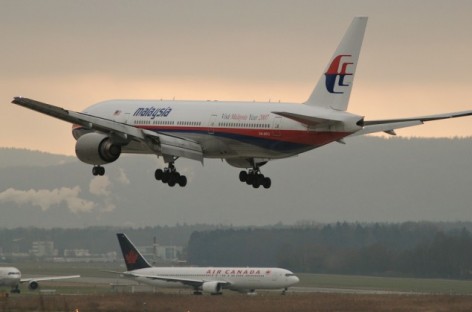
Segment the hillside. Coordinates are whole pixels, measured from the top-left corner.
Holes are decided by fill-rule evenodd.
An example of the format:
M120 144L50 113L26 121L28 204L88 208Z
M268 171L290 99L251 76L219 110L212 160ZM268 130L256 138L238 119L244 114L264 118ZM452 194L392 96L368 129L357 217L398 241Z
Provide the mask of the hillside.
M155 181L152 173L164 164L154 156L124 156L114 163L106 166L107 174L103 177L92 177L91 166L83 164L71 157L22 150L0 149L0 204L2 215L0 227L34 226L43 227L76 227L110 225L115 226L144 226L203 223L208 224L239 225L291 224L302 221L334 222L338 221L385 222L418 221L471 221L472 179L470 160L472 153L472 139L419 139L363 137L347 140L347 145L333 144L290 159L274 161L262 168L263 173L272 178L273 186L270 190L261 189L255 190L240 183L237 177L239 170L217 160L206 160L203 167L195 161L180 160L176 163L180 171L189 177L189 185L185 188L171 188Z

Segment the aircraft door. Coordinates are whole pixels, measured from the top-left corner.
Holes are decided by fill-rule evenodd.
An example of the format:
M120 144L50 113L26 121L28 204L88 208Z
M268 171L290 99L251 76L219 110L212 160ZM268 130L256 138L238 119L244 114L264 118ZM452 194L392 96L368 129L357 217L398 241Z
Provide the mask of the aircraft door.
M282 117L278 116L276 117L275 117L272 123L272 127L271 136L278 137L282 136L281 135L281 131Z
M217 115L211 115L209 120L208 127L208 133L210 134L214 134L214 128L216 127Z
M122 110L116 110L113 114L113 118L112 118L114 121L126 124L128 123L128 119L130 114L129 112L127 113Z

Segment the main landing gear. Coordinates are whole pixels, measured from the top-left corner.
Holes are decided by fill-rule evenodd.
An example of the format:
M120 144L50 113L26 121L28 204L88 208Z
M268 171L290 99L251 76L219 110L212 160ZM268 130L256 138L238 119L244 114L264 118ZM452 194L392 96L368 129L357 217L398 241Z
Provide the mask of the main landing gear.
M173 187L177 184L182 187L185 187L187 184L187 179L185 175L180 175L180 174L176 169L173 163L171 162L167 168L161 169L157 169L155 172L155 176L156 180L159 180L167 184L171 187Z
M14 286L16 287L12 287L10 292L13 294L14 293L20 294L20 290L18 286Z
M267 189L271 187L271 180L269 177L265 177L260 171L257 167L253 169L249 169L246 173L246 171L241 171L239 174L239 180L242 182L246 182L246 184L251 185L255 188L260 188L258 187L262 186Z

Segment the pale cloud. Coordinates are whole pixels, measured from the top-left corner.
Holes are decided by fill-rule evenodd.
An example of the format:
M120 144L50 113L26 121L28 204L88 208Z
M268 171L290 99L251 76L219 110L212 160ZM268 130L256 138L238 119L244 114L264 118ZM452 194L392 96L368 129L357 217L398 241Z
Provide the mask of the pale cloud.
M122 168L119 168L118 170L119 172L118 181L123 184L125 185L129 185L130 183L130 181L127 176L125 172Z
M64 187L51 190L44 189L38 190L32 189L24 191L10 188L0 193L0 202L13 202L19 205L28 205L39 206L42 211L46 211L52 207L65 203L68 209L73 213L86 212L92 211L95 207L95 203L81 198L79 196L81 190L79 186L72 188L68 188Z
M110 192L109 188L111 184L110 180L109 180L108 176L96 176L90 181L89 188L90 193L99 196L109 196L111 192Z
M115 210L116 209L116 205L113 203L111 199L105 199L105 201L103 205L100 205L100 211L103 212L111 212Z
M96 205L100 212L111 212L115 210L116 206L114 203L114 198L111 192L112 184L108 176L96 176L90 181L89 186L89 192L94 195L99 196L102 202ZM121 168L120 173L118 180L124 184L130 183L126 176L123 170Z

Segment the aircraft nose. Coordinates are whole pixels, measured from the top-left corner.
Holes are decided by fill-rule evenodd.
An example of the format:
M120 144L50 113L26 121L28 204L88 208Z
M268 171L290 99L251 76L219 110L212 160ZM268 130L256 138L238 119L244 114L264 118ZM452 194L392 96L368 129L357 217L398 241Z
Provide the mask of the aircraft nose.
M299 282L300 281L298 277L296 276L290 276L290 277L289 281L290 279L291 284L295 284Z

